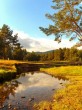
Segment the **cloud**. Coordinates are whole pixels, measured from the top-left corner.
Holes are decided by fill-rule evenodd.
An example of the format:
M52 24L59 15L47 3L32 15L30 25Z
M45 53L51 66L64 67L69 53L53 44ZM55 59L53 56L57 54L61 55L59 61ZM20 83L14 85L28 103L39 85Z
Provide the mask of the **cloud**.
M27 90L27 91L31 88L39 88L37 87L41 88L46 87L44 88L51 87L54 85L56 88L60 86L59 81L57 78L53 79L53 77L51 77L45 74L41 73L37 74L39 73L36 73L32 75L31 74L30 72L27 76L26 74L26 77L24 79L22 78L23 83L19 85L19 86L16 90L15 92L17 93L21 93L21 91L23 91ZM21 78L18 80L20 83ZM45 79L45 80L44 81L44 79ZM61 81L60 80L60 82L61 82Z
M74 41L71 42L66 39L62 39L62 42L58 44L57 42L52 39L52 40L49 38L48 37L44 38L39 38L41 37L37 38L38 37L35 38L29 35L28 34L21 31L16 31L15 29L14 33L18 33L18 37L19 41L23 47L27 49L27 51L31 51L29 52L34 51L36 51L34 52L38 51L42 52L51 50L61 48L67 47L68 48L72 47L75 43Z
M82 46L81 46L77 48L80 50L82 50Z

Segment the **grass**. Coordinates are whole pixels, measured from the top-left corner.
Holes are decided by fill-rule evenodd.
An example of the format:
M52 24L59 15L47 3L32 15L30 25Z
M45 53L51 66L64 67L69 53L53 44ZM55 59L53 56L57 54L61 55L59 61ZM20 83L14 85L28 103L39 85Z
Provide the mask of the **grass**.
M65 77L70 76L75 76L82 75L82 66L60 66L62 67L58 67L46 68L41 68L41 71L44 71L48 73L49 74L56 76L67 76Z
M34 106L35 110L82 110L82 66L63 66L61 67L46 68L42 68L41 71L45 71L45 72L54 76L59 76L63 77L62 76L68 79L69 79L70 83L66 85L66 87L60 90L59 90L54 94L53 99L53 100L49 102L47 101L40 102L39 104L35 104Z
M11 60L0 60L0 70L3 71L1 70L9 71L13 71L14 70L15 72L15 66L14 65L15 63L19 63L19 61Z
M25 63L21 61L11 60L0 60L0 82L4 82L5 81L10 80L16 77L16 72L15 63Z

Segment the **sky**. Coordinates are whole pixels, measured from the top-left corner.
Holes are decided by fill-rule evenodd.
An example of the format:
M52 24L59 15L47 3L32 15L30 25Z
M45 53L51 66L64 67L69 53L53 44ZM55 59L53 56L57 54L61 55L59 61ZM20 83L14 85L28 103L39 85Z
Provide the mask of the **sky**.
M53 5L52 0L0 0L0 26L1 28L3 24L7 24L13 31L14 33L18 33L19 38L19 42L23 45L23 47L27 49L27 51L39 51L44 52L42 51L47 51L60 48L68 47L72 47L75 43L74 41L70 42L68 40L64 39L63 39L61 43L59 45L58 43L54 41L54 36L47 37L42 31L40 31L39 27L42 26L42 27L46 27L50 24L52 23L52 22L48 20L45 16L46 13L53 13L53 9L52 11L51 6Z

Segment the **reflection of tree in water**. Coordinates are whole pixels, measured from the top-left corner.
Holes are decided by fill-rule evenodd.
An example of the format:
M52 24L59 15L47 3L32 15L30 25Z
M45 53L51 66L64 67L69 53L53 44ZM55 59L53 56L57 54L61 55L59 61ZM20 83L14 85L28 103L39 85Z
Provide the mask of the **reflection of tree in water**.
M58 76L50 75L53 77L58 78L58 80L62 80L61 79L65 81L66 80L67 80L69 79L63 76Z
M18 86L20 83L19 82L15 80L16 81L13 81L8 83L2 84L4 85L0 87L0 109L2 107L6 99L10 99L9 98L10 93L11 95L15 96L15 91Z
M30 72L31 74L32 76L34 73L34 71Z
M34 71L29 71L31 72L27 72L27 74L30 74L32 75L36 72ZM21 76L25 77L26 73L26 72L24 73L23 73L19 76Z

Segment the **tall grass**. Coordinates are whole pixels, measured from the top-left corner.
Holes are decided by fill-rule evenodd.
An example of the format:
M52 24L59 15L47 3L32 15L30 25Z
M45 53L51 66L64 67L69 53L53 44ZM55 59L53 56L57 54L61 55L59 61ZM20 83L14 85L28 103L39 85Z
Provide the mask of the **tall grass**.
M15 63L22 63L24 62L13 60L0 60L0 82L4 82L5 81L10 80L16 77L16 72Z
M62 75L70 80L70 83L66 85L66 87L60 90L59 90L54 94L53 99L53 100L49 102L47 101L40 102L39 104L35 104L34 107L35 110L82 110L82 66L69 66L65 67L57 67L45 69L43 68L40 70L44 71L49 74L56 76L62 76Z
M68 75L73 76L75 76L82 75L82 66L62 66L60 67L45 68L42 68L39 70L47 72L49 74L51 74L55 76L70 76Z

